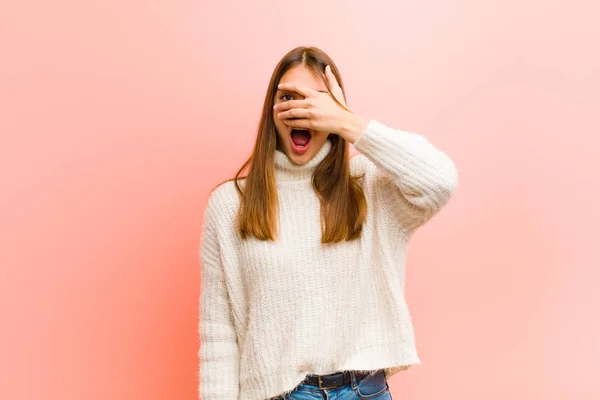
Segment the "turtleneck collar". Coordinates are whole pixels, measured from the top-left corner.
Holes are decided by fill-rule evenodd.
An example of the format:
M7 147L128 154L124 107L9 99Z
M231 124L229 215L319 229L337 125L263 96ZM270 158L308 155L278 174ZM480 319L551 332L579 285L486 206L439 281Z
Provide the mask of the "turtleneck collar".
M294 181L305 180L311 178L314 171L320 163L328 154L332 148L332 144L330 140L326 140L321 149L315 154L313 158L306 163L301 165L294 164L283 151L277 149L275 155L275 172L277 181Z

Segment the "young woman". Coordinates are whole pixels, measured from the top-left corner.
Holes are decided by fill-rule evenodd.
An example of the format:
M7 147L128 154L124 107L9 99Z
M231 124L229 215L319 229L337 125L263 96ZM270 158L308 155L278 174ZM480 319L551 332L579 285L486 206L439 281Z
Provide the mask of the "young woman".
M205 214L201 245L202 279L200 301L199 391L201 400L332 399L391 399L386 378L419 363L411 320L404 294L406 246L416 229L428 221L447 202L457 186L457 171L452 160L420 135L391 128L375 120L361 117L348 110L342 80L334 62L318 48L299 47L287 53L275 68L266 95L254 151L233 179L221 184L211 192ZM349 158L349 143L360 153ZM239 177L247 167L247 176Z

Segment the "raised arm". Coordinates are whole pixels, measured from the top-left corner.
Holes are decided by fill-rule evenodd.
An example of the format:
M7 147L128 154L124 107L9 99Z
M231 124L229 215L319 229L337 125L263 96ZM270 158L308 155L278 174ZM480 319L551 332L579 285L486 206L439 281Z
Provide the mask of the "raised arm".
M427 221L443 207L454 192L458 184L458 172L456 166L449 156L432 145L424 136L414 133L393 129L375 120L370 120L363 131L354 142L354 147L368 160L366 168L376 169L375 173L383 174L392 184L381 188L384 192L384 196L389 196L389 206L396 207L398 215L404 226L405 233L409 233ZM376 181L385 183L385 179Z

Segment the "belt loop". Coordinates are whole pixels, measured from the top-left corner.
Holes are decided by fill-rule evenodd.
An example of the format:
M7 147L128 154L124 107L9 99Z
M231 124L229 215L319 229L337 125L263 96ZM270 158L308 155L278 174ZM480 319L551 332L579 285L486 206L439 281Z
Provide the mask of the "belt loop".
M354 371L348 371L350 372L351 382L351 386L354 391L357 387L356 378Z

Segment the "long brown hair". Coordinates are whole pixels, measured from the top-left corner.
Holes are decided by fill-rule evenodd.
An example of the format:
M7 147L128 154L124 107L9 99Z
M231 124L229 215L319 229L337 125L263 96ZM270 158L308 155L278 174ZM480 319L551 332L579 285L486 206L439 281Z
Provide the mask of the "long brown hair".
M237 228L242 238L253 236L261 240L275 240L278 236L276 229L279 210L274 161L278 140L273 114L274 99L280 79L288 69L302 63L321 77L331 94L331 89L324 73L325 66L329 65L341 88L345 99L346 95L341 77L333 60L323 51L314 47L297 47L286 54L278 63L271 77L265 98L255 146L252 154L239 170L233 179L238 193L240 197L240 205L237 216ZM340 136L332 133L327 140L331 140L332 150L315 169L311 179L313 188L320 201L321 211L321 243L335 243L360 237L367 212L366 198L358 181L363 176L351 176L350 171L349 143ZM239 179L246 179L244 189L239 184ZM248 175L241 177L242 172L249 167Z

